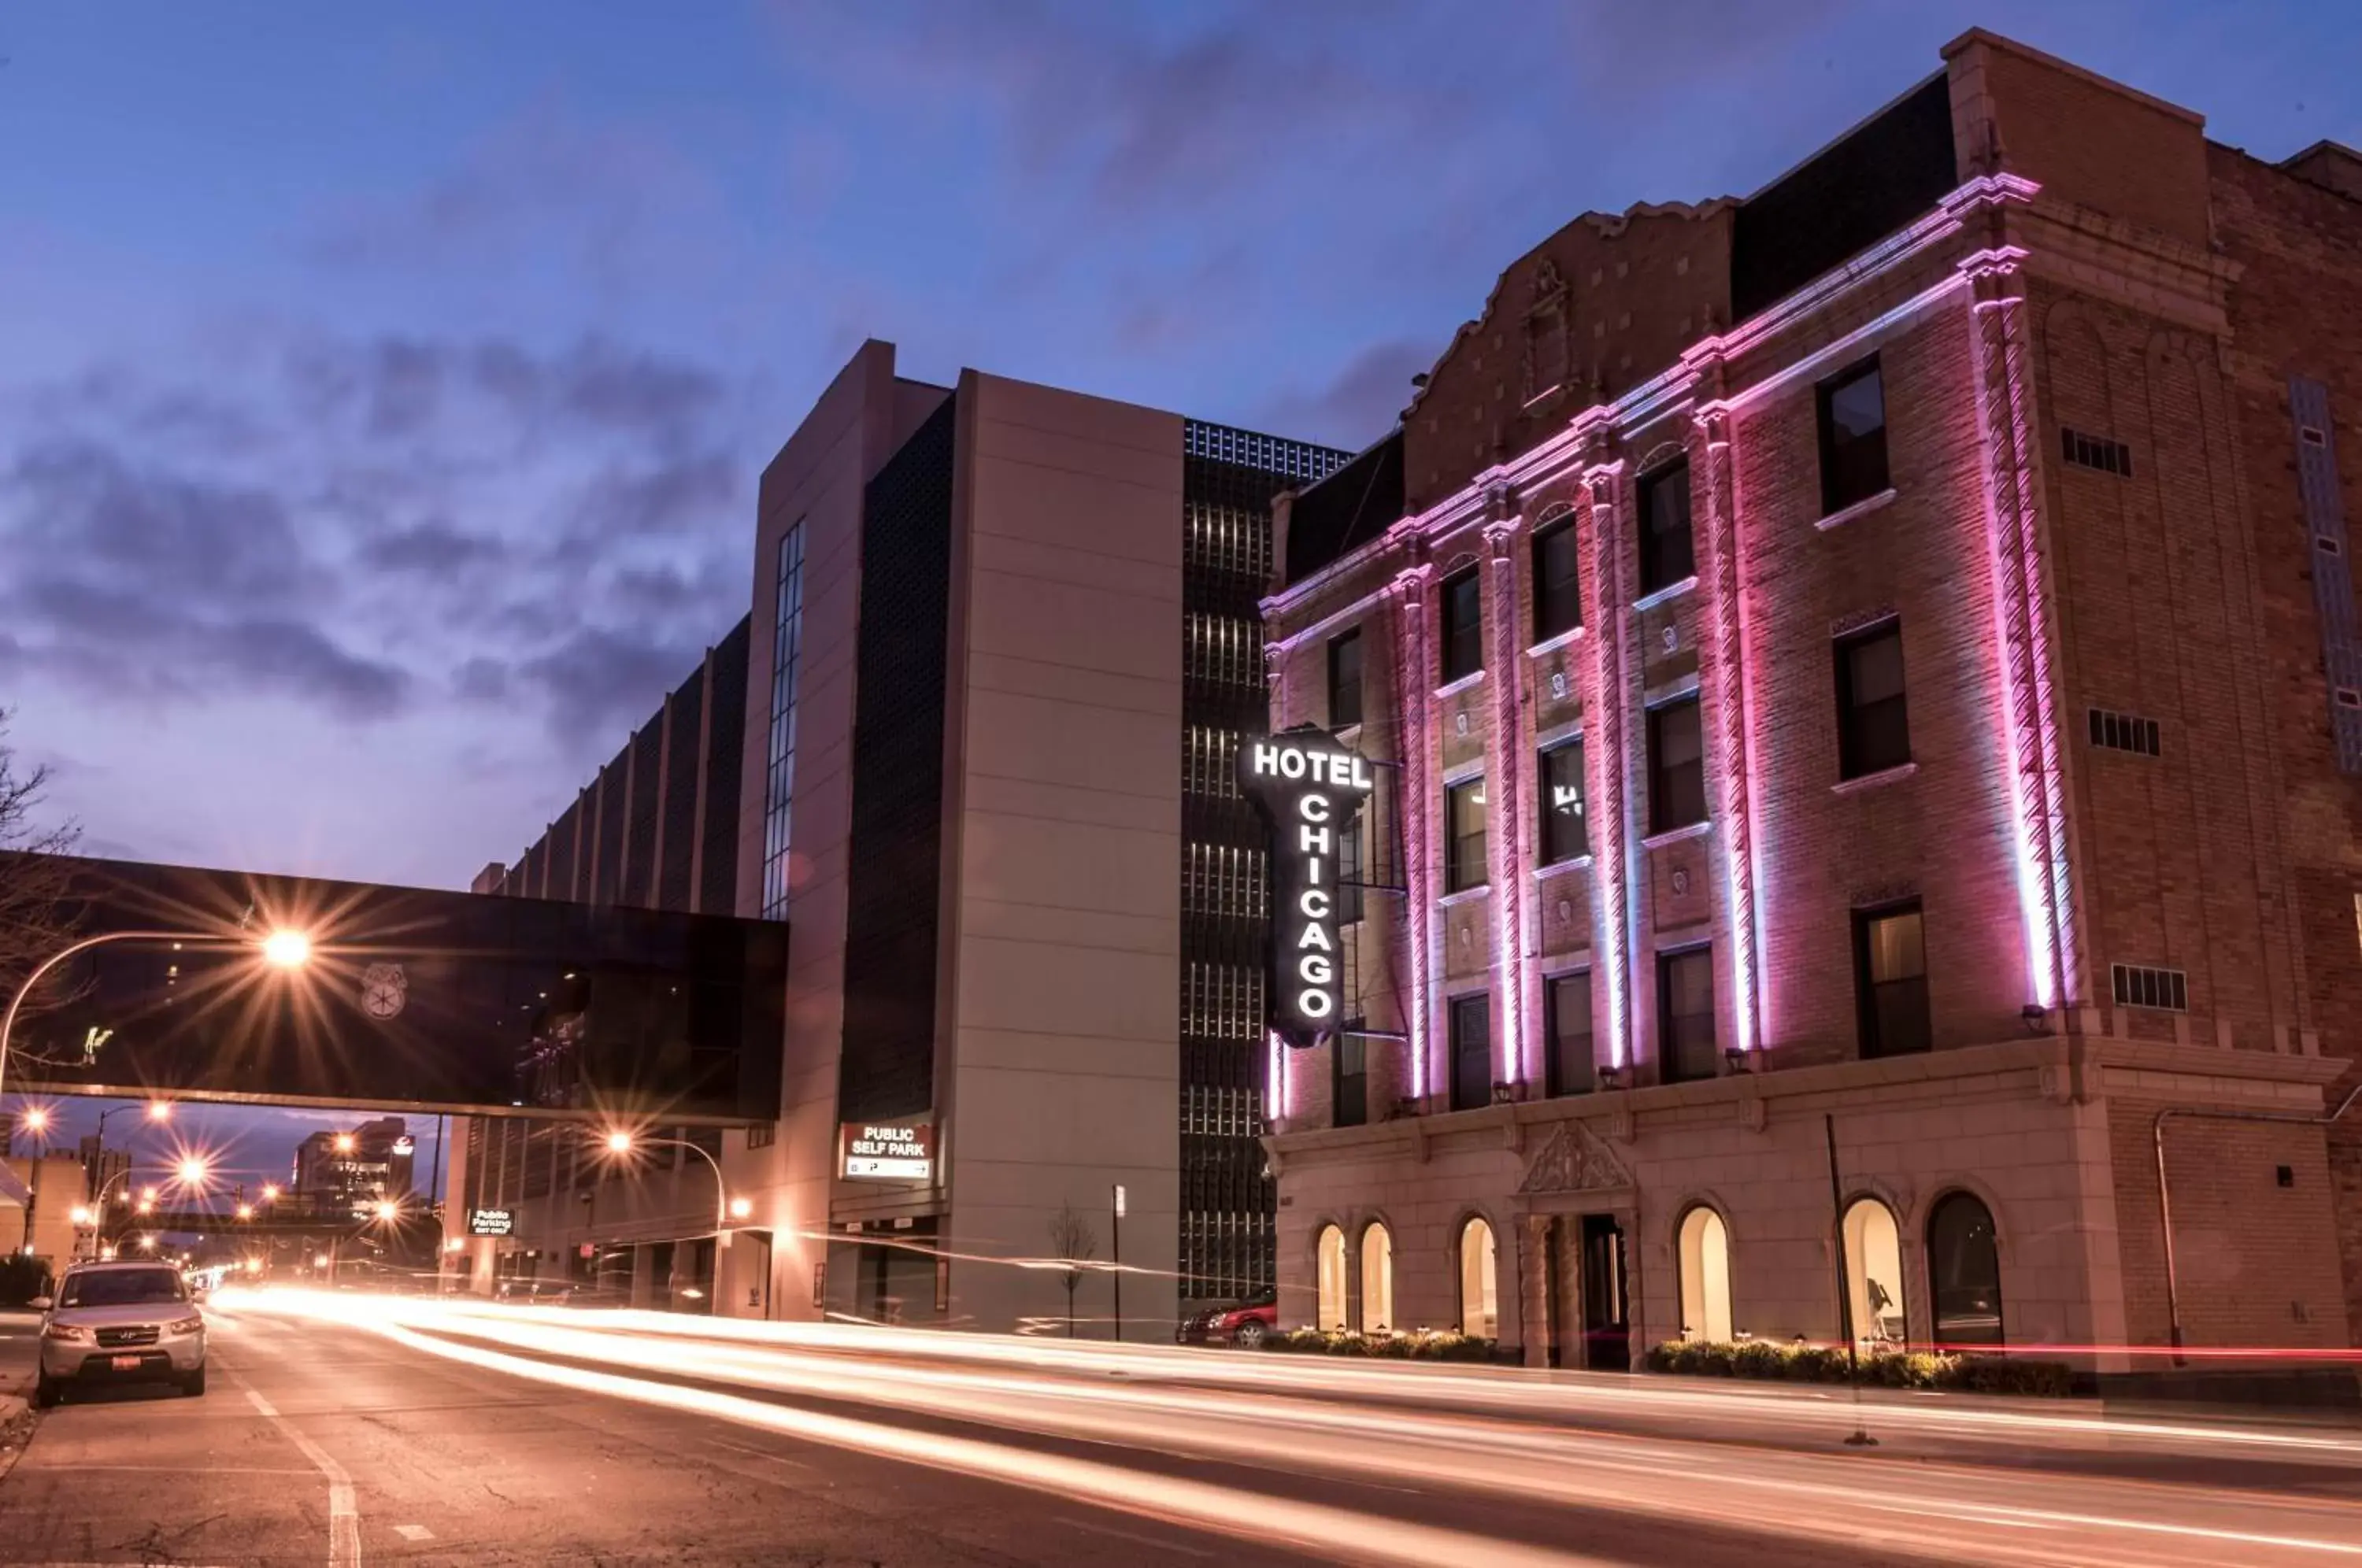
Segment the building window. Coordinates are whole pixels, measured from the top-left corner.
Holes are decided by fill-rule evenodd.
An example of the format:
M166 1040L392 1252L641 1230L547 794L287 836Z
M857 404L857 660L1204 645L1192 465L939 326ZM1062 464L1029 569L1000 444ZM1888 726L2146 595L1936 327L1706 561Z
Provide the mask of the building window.
M2132 461L2127 445L2104 437L2093 436L2061 426L2062 456L2068 464L2109 473L2127 479L2132 478Z
M1857 912L1855 918L1857 970L1861 1053L1867 1058L1927 1051L1932 1044L1922 912L1917 901L1905 905Z
M747 1129L745 1146L749 1150L770 1146L777 1141L777 1122L767 1122Z
M1891 621L1838 641L1834 646L1839 723L1840 778L1856 778L1905 764L1911 760L1900 623Z
M1678 1229L1678 1276L1682 1316L1681 1333L1684 1340L1723 1343L1733 1342L1732 1297L1727 1228L1719 1213L1701 1204L1683 1215Z
M1875 356L1823 382L1818 389L1818 420L1824 515L1833 514L1887 491L1890 481L1882 377Z
M2179 1011L2188 1011L2186 972L2156 966L2113 964L2112 968L2112 991L2117 1006Z
M1937 1348L1960 1344L1996 1344L2003 1342L2003 1321L1995 1228L1989 1209L1970 1193L1956 1191L1938 1201L1929 1219L1928 1249L1934 1336Z
M789 895L789 841L796 746L796 717L802 603L801 580L803 545L800 521L781 538L777 558L776 624L765 798L765 848L762 913L766 920L780 920L786 915Z
M1317 1327L1324 1332L1342 1331L1347 1326L1347 1275L1344 1236L1337 1225L1323 1226L1317 1243Z
M1573 515L1569 516L1536 533L1532 544L1534 618L1536 641L1545 641L1569 632L1582 624L1577 558L1578 542Z
M1644 596L1694 576L1688 462L1683 458L1641 477L1638 488L1640 531L1640 587Z
M1555 865L1589 855L1585 810L1584 754L1582 740L1576 739L1541 752L1541 865Z
M2095 708L2088 709L2089 737L2092 745L2153 757L2161 756L2161 734L2159 723L2156 720Z
M1907 1336L1898 1228L1892 1211L1877 1198L1862 1198L1853 1202L1845 1211L1843 1225L1846 1272L1850 1300L1851 1328L1857 1339L1871 1346L1901 1344Z
M1595 1072L1592 985L1591 972L1584 971L1549 979L1546 988L1548 1036L1548 1093L1552 1097L1590 1092L1595 1087Z
M1332 1126L1352 1127L1367 1123L1367 1063L1365 1037L1351 1031L1359 1024L1355 1020L1333 1037L1330 1044L1332 1066Z
M1450 1003L1449 1032L1451 1055L1451 1109L1462 1111L1491 1104L1493 1081L1488 996L1481 993L1453 999Z
M1389 1332L1393 1326L1391 1251L1390 1234L1383 1223L1371 1222L1362 1233L1360 1252L1361 1277L1360 1331L1370 1334Z
M1363 723L1363 656L1361 630L1357 627L1332 638L1328 645L1329 719L1331 729L1341 730Z
M1659 1021L1661 1072L1666 1083L1714 1077L1717 1071L1712 954L1707 946L1661 955L1659 962Z
M1473 567L1445 580L1441 586L1441 680L1447 684L1478 672L1482 666L1482 607L1481 582L1477 569Z
M1707 814L1702 733L1698 698L1694 694L1652 709L1648 712L1650 831L1659 834L1703 822Z
M1488 1222L1480 1218L1471 1218L1462 1228L1459 1244L1460 1311L1461 1331L1469 1338L1489 1340L1497 1338L1498 1310L1496 1236Z
M1457 892L1486 885L1488 878L1486 861L1486 801L1484 779L1480 777L1447 788L1447 826L1448 830L1446 892Z

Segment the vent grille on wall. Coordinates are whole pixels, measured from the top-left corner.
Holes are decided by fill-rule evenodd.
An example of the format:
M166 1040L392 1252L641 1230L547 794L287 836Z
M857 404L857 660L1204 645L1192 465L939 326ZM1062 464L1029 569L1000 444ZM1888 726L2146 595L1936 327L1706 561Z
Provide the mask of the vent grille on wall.
M2089 710L2089 729L2091 745L2155 757L2161 756L2160 728L2158 721L2094 707Z
M2362 639L2358 639L2354 589L2347 556L2346 525L2339 485L2326 386L2299 375L2290 379L2290 391L2300 493L2307 530L2316 553L2312 578L2329 687L2330 721L2342 772L2362 774Z
M2131 456L2127 445L2108 438L2092 436L2061 426L2062 454L2068 464L2109 473L2128 479L2133 475Z
M2114 1001L2121 1006L2180 1011L2188 1011L2186 973L2179 970L2118 964L2111 966Z

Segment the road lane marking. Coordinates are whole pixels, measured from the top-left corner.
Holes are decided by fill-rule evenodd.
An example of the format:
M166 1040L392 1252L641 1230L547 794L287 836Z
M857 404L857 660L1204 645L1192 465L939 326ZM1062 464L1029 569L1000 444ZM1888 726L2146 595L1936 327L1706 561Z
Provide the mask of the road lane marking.
M434 1539L434 1533L429 1528L415 1524L400 1524L392 1527L395 1533L411 1541L421 1541Z
M226 1364L223 1369L240 1386L256 1409L276 1426L329 1483L329 1568L359 1568L361 1559L356 1496L350 1475L336 1459L281 1416L270 1401L240 1373Z
M1198 1558L1210 1558L1213 1554L1209 1551L1106 1525L1065 1516L1052 1516L1052 1521L1076 1529L1113 1537L1151 1547L1176 1551Z

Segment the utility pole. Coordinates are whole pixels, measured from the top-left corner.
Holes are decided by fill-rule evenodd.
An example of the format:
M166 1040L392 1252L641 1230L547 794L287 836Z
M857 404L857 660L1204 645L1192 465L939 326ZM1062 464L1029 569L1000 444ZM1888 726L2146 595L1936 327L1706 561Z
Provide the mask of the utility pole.
M1123 1318L1121 1302L1120 1226L1126 1211L1126 1190L1122 1184L1115 1184L1112 1192L1111 1255L1113 1276L1115 1338L1120 1343L1123 1337Z
M1840 1324L1847 1344L1852 1400L1857 1419L1856 1430L1844 1441L1848 1446L1875 1446L1878 1441L1868 1434L1861 1415L1859 1342L1852 1320L1849 1277L1848 1269L1844 1231L1844 1208L1832 1113L1824 1113L1825 1135L1832 1202L1833 1238Z

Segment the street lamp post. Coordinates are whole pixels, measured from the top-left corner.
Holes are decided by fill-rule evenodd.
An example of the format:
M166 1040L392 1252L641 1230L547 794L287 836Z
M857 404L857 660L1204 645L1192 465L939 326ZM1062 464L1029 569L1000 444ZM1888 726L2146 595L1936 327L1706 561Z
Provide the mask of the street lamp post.
M602 1144L609 1154L620 1157L641 1148L672 1146L692 1150L708 1164L716 1179L715 1222L714 1296L718 1303L721 1283L721 1252L728 1246L730 1209L725 1178L717 1161L710 1152L690 1139L642 1138L627 1131L616 1130L604 1134Z
M101 944L124 941L160 941L220 946L253 945L274 966L290 969L302 966L311 956L311 940L302 933L279 928L257 941L242 937L226 937L215 933L139 930L104 933L72 943L39 964L18 987L0 1020L0 1090L5 1090L6 1065L14 1026L27 998L48 972L69 958Z

